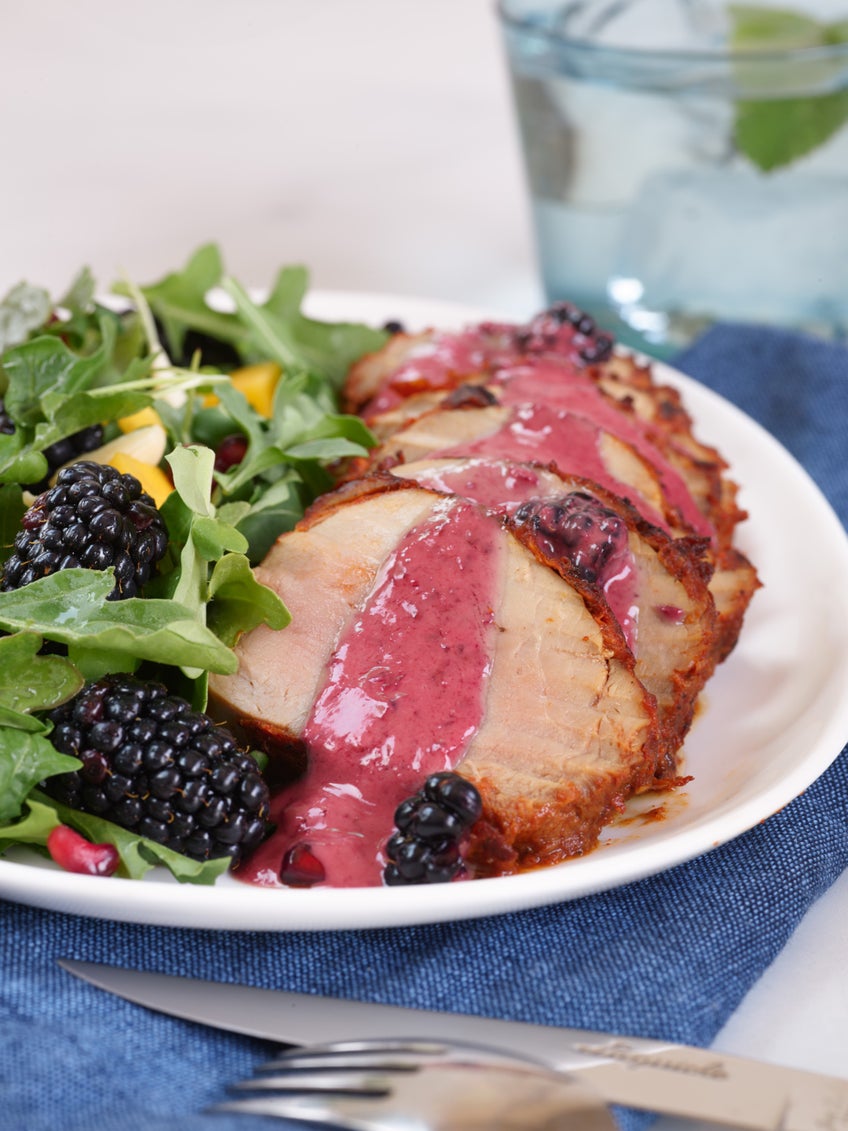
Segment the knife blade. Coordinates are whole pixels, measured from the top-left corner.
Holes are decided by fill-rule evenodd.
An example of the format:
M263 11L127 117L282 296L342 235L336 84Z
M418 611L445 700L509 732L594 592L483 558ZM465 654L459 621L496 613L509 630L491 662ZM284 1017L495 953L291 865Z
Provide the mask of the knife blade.
M185 1020L288 1045L298 1046L348 1040L386 1038L452 1038L527 1057L579 1079L609 1103L757 1131L848 1131L848 1080L664 1041L466 1015L331 998L133 970L102 964L61 959L58 964L71 974L134 1003Z

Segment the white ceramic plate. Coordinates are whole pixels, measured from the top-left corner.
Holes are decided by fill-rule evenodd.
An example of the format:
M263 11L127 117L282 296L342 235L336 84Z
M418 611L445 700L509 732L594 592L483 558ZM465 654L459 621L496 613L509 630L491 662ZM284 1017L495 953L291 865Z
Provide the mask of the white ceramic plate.
M380 927L467 918L519 910L598 892L659 872L717 847L771 816L808 787L836 758L848 736L848 539L833 511L803 469L768 433L722 398L665 366L657 365L657 376L681 389L699 436L721 448L741 489L740 500L751 516L740 530L739 544L757 566L764 586L754 597L738 647L709 683L701 710L685 746L685 769L695 780L672 796L639 799L587 857L524 875L463 883L404 888L280 890L249 887L226 876L213 887L180 885L158 869L141 882L67 874L31 855L0 861L0 897L52 909L116 920L198 928L281 931ZM409 298L324 292L311 296L309 309L316 317L380 322L397 317L411 327L460 325L492 314ZM662 803L662 819L649 810Z

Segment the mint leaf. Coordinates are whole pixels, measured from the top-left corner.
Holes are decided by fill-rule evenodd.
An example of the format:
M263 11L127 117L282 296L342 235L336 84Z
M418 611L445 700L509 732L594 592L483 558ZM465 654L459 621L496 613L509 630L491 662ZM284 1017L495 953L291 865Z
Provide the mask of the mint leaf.
M736 145L761 171L768 172L786 166L812 152L831 138L848 122L848 90L811 98L797 98L768 102L743 102L738 105L734 129Z
M744 50L749 51L766 50L770 51L791 50L820 45L822 41L823 27L815 18L805 13L783 8L772 8L753 5L732 4L727 8L732 21L731 36L731 46L734 51Z
M816 95L770 99L741 99L736 103L733 132L736 148L766 173L784 167L812 152L825 143L848 123L848 90L837 90ZM742 5L730 5L731 30L730 39L731 49L738 53L773 52L821 47L848 42L848 20L823 24L807 14L787 9ZM743 90L746 82L746 62L740 58L736 65L737 83Z

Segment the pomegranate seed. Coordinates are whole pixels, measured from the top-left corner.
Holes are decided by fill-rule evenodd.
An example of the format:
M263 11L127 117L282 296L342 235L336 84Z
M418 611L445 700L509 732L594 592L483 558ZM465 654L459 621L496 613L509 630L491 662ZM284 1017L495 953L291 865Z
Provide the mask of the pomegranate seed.
M247 439L243 434L237 433L224 438L218 446L215 452L214 467L216 471L223 473L242 462L247 450Z
M116 848L110 844L93 844L68 826L60 825L53 829L47 839L47 848L53 860L65 870L73 873L112 876L119 864L119 855Z
M284 855L280 872L280 881L288 886L301 887L308 887L324 881L326 877L324 868L320 861L313 853L309 845L302 843L291 847Z

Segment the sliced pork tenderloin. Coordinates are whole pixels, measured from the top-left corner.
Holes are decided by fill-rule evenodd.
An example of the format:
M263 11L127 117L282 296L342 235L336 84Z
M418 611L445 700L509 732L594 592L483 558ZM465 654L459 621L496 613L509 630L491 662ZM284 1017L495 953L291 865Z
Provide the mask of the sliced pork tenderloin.
M534 369L544 373L541 395L548 404L561 385L591 384L642 428L643 435L660 453L659 469L671 467L686 480L688 491L711 524L720 547L730 546L736 524L745 517L736 504L736 485L726 476L726 464L716 449L699 441L677 390L654 381L652 369L631 356L613 353L610 347L592 351L594 327L587 323L588 337L581 336L574 323L551 312L543 312L523 327L488 322L453 333L432 331L398 337L351 369L345 389L347 409L361 413L382 440L396 427L404 426L419 412L433 407L434 398L462 384L510 382L515 371Z
M566 410L528 403L524 404L491 404L484 407L436 408L399 431L371 453L374 463L409 462L426 458L501 458L555 465L562 474L579 474L632 501L649 520L680 535L692 532L677 507L669 501L657 470L628 442L584 416Z
M282 859L306 844L331 885L378 884L395 807L432 771L454 767L473 781L483 797L484 815L471 832L471 857L476 875L512 872L590 849L604 825L634 791L649 787L656 771L661 736L655 698L639 681L621 631L594 588L552 569L498 521L474 504L387 475L351 484L323 498L296 529L280 537L257 573L278 592L293 614L286 630L255 629L238 641L238 674L212 677L210 688L217 714L246 731L291 770L291 752L299 749L302 774L274 799L278 831L257 851L245 875L256 882L277 884Z
M563 475L553 468L510 460L456 459L423 460L396 466L391 473L431 488L468 498L508 521L511 531L554 569L576 568L587 584L598 587L634 655L636 675L657 700L662 733L657 780L670 785L678 776L677 756L693 718L698 697L720 657L722 646L713 599L706 583L711 569L703 557L706 547L703 541L675 540L645 520L621 498L585 478Z

